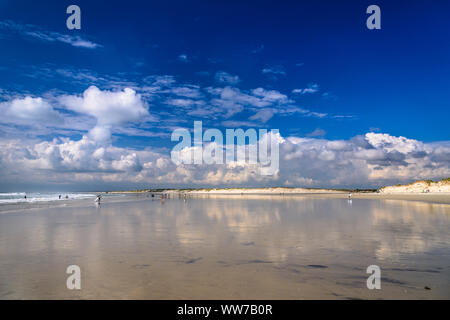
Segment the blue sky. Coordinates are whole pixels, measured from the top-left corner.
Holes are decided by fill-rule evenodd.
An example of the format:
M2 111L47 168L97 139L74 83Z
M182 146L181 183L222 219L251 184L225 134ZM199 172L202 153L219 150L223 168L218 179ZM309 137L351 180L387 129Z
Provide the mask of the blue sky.
M279 128L282 137L303 138L319 144L334 141L350 143L370 132L387 137L383 145L388 164L383 166L385 176L364 173L347 183L336 179L336 174L324 177L306 163L298 172L298 182L288 182L280 176L271 180L219 179L215 182L188 175L182 184L249 185L375 186L393 179L408 180L419 176L437 178L448 173L448 154L444 153L419 166L413 159L423 159L398 150L402 163L394 163L389 139L403 137L429 147L442 148L448 145L450 50L449 2L405 1L295 1L290 2L268 1L76 1L82 12L81 30L67 30L65 10L73 1L1 1L0 6L0 103L7 115L0 123L0 136L4 143L19 139L30 154L37 153L36 145L56 140L62 163L29 167L35 180L17 182L17 188L32 185L47 169L55 176L49 187L83 188L93 179L100 186L116 187L167 183L156 178L175 170L167 166L165 172L137 178L147 163L155 164L157 160L138 152L151 152L165 158L174 144L170 140L170 133L179 126L192 129L194 120L202 120L205 127L224 128ZM135 150L138 164L131 175L124 169L117 169L117 174L127 172L126 179L106 177L115 170L93 166L83 167L80 163L68 165L60 144L82 140L100 126L108 128L108 148L120 148L124 153L114 154L120 159ZM132 105L148 111L122 118L89 112L73 103L91 86L95 86L108 99L107 93L122 92L128 87L134 91L140 103ZM381 30L368 30L365 23L368 16L365 12L370 3L381 7ZM75 181L60 174L73 170L85 177ZM3 156L2 163L11 181L17 181ZM30 110L29 117L13 114L18 110ZM405 169L417 166L412 176L405 177ZM98 150L104 142L97 141L93 150ZM30 104L24 102L26 97L43 100L29 100ZM315 150L327 148L320 144ZM181 181L176 178L167 184ZM391 176L396 167L397 175Z

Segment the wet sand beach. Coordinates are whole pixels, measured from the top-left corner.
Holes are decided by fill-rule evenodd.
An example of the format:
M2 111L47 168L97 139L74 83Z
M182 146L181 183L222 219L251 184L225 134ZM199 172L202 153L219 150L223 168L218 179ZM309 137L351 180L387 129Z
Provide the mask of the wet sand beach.
M99 207L91 199L55 204L51 203L25 207L0 207L0 299L432 299L450 299L450 206L446 195L422 197L407 200L391 195L354 194L350 203L344 194L325 195L203 195L168 198L164 202L145 193L105 199ZM77 264L81 269L81 290L67 290L66 285L66 267ZM366 285L368 265L378 265L381 269L381 290L368 290Z

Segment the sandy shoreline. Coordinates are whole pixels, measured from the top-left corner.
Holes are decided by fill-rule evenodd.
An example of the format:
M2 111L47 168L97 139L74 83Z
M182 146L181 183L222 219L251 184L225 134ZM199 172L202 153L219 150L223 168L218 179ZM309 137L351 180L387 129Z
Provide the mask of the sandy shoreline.
M245 198L260 199L267 198L278 199L298 197L325 198L347 199L349 193L341 190L319 189L289 188L269 188L237 189L220 189L176 190L148 191L104 192L97 192L106 195L110 193L111 197L104 197L102 203L137 201L151 198L152 193L154 196L154 200L160 200L162 193L167 198L181 198L185 197L242 199ZM352 199L403 200L442 204L450 204L450 193L388 193L366 192L352 192ZM78 199L76 200L39 202L5 204L0 204L0 214L9 212L20 211L25 211L49 208L79 207L92 206L94 200L90 199Z
M343 190L331 189L319 188L315 189L311 188L293 188L273 187L268 188L218 188L180 189L154 189L122 191L111 191L107 193L114 194L126 194L147 193L151 193L160 194L158 193L172 194L176 193L177 194L298 194L321 193L347 193Z
M275 197L280 196L305 196L318 197L341 198L348 198L349 191L326 189L287 188L261 188L247 189L233 188L231 189L204 189L188 190L184 189L176 190L172 189L156 192L143 191L137 192L124 192L121 194L164 194L169 197L198 196L232 197L249 196L271 196ZM418 201L430 203L450 204L450 192L430 192L426 193L414 192L405 193L399 192L384 193L376 192L352 192L352 199L368 199L391 200L399 200Z
M327 193L325 194L334 193L345 193L345 191L336 190L332 189L319 189L297 188L245 188L209 189L182 190L168 190L164 192L169 193L176 193L199 194L294 194Z
M417 201L431 203L450 204L450 193L424 193L426 194L418 193L392 193L388 194L376 193L353 193L351 198L358 199L369 199L392 200L398 200Z
M185 195L200 195L233 196L247 195L262 196L312 196L338 198L348 198L349 192L339 190L323 189L284 188L261 188L259 189L221 189L203 190L185 191L169 190L164 193L170 194ZM352 192L352 199L368 199L391 200L399 200L418 201L432 203L450 204L450 192L448 193L393 193L363 192Z

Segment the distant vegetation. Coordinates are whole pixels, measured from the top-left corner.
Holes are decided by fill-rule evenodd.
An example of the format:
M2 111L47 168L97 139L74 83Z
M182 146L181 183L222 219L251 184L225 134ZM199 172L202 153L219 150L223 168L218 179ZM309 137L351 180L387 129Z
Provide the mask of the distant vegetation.
M150 189L152 188L146 189L126 190L122 190L110 191L108 192L117 193L146 193L144 192L153 193L159 193L167 191L189 192L190 191L203 191L222 190L239 189L243 190L260 189L280 188L285 189L295 189L296 187L259 187L255 188L249 187L217 187L215 188L178 188ZM331 190L344 192L363 193L369 193L378 191L375 189L364 189L354 188L356 189L348 188L321 188L301 187L297 187L302 189L315 190L324 190L322 189Z
M427 180L423 180L417 181L413 183L412 184L420 182L424 182L425 183L429 186L433 183L435 182L433 180L429 180L429 179Z
M424 182L428 184L426 185L431 185L432 183L436 183L440 182L444 183L448 183L450 182L450 178L445 178L439 181L428 180L416 181L417 182Z

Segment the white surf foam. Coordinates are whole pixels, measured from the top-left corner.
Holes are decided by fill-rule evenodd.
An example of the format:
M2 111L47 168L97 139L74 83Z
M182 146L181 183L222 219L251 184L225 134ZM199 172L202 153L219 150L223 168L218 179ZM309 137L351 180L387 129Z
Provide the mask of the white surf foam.
M79 193L32 193L16 192L14 193L0 193L0 203L18 203L35 202L58 201L64 201L80 199L86 199L95 197L95 194ZM59 195L62 195L60 200Z

